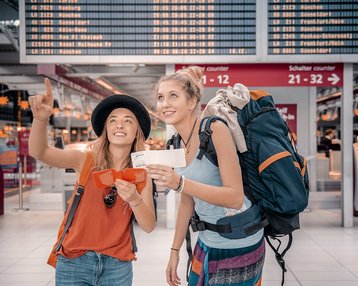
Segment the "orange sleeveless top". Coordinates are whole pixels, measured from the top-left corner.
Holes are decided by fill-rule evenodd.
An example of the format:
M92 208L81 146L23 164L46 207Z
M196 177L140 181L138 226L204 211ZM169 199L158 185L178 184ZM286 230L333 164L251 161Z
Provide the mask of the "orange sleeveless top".
M117 195L115 205L110 208L106 207L103 200L106 195L111 192L109 188L97 188L94 184L91 171L88 177L87 183L85 185L85 190L82 196L76 211L71 225L62 244L62 247L58 253L68 258L75 258L84 254L88 251L94 251L125 261L135 260L135 255L132 251L132 244L130 232L131 224L131 217L132 211L128 204L123 201L119 195ZM93 154L87 153L87 160ZM68 215L68 211L65 218L65 220Z

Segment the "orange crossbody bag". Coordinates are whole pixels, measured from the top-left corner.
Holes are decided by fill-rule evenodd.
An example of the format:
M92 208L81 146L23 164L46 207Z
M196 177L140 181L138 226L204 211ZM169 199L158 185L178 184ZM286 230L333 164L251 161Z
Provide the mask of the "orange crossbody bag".
M79 181L76 185L72 195L70 199L70 207L67 212L63 220L59 229L56 242L48 258L47 264L48 264L56 268L57 256L57 252L61 249L62 243L71 224L76 210L82 196L85 190L84 187L88 179L93 161L93 158L91 152L87 152L87 156L84 164L81 171Z

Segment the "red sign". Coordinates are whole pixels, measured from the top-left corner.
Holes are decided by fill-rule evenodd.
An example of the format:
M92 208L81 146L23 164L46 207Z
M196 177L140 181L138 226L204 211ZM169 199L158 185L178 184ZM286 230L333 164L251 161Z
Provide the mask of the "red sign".
M206 87L223 87L232 86L236 83L241 83L247 86L337 86L335 87L343 86L343 64L222 64L215 64L211 65L197 65L203 68L204 74L203 80ZM188 65L175 65L175 71L187 66Z
M6 148L8 149L4 149L0 150L0 168L9 167L16 167L17 165L17 148Z
M29 152L28 149L29 149L28 144L30 132L30 129L25 129L27 130L22 130L18 131L19 147L19 155L22 156L27 156Z
M285 119L290 130L293 133L297 136L297 104L276 104L276 107L277 109Z

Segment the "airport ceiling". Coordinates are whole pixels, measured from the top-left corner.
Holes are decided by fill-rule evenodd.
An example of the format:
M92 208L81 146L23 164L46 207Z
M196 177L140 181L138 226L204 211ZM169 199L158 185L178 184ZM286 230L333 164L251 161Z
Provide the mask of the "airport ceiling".
M131 95L135 97L144 103L148 109L154 111L153 90L158 79L165 74L165 65L128 64L90 65L58 65L55 67L44 67L40 68L36 65L24 65L20 64L19 49L18 27L19 23L18 0L2 0L0 3L0 83L7 85L9 89L18 90L26 90L31 94L44 91L43 83L44 75L50 76L55 86L59 82L71 89L72 88L85 94L99 99L114 93L123 93Z
M68 88L67 91L72 93L71 89L86 95L99 99L115 93L123 93L131 95L137 98L145 104L151 112L155 110L153 96L153 92L155 85L159 78L165 74L165 65L130 64L88 65L61 65L51 66L31 64L25 65L20 64L18 28L19 22L18 0L0 0L0 83L7 85L9 89L16 90L25 90L32 94L39 92L43 92L44 88L43 81L45 75L53 80L53 84L59 86L59 82ZM355 63L354 68L355 75L358 74L358 65Z

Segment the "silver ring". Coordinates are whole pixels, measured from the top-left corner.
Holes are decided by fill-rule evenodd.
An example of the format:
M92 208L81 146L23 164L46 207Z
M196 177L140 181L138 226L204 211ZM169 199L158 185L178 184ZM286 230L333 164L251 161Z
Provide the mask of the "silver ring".
M163 176L162 181L165 182L166 178L167 177Z

